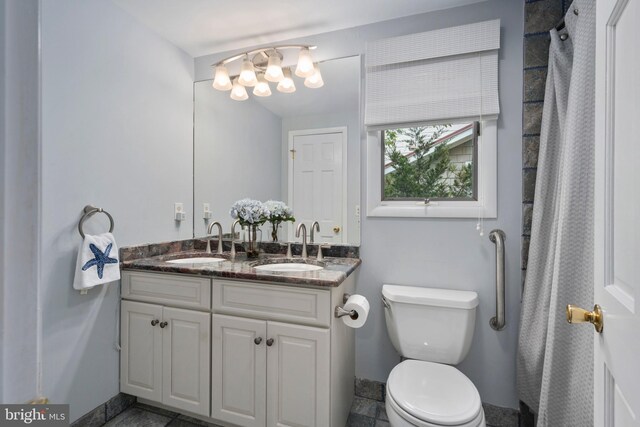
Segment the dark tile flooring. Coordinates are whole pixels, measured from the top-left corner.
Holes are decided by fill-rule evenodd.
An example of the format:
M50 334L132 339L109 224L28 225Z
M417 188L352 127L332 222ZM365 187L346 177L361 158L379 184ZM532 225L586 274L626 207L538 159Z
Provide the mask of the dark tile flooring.
M125 426L148 427L220 427L214 424L206 422L170 411L139 403L135 403L123 412L113 418L104 425L106 427L121 427ZM383 402L368 399L359 397L355 397L346 427L390 427Z
M114 427L132 426L141 427L220 427L214 424L209 423L184 415L140 403L136 403L105 424L103 426ZM369 399L355 396L346 427L390 427L385 409L384 402Z

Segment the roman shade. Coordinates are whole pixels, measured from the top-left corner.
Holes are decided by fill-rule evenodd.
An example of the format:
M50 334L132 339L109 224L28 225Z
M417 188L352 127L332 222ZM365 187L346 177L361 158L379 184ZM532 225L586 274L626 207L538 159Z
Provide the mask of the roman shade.
M500 20L492 20L472 24L384 39L368 43L366 49L365 127L370 130L405 127L421 124L449 123L478 120L496 120L499 113L498 82L498 53L500 45Z

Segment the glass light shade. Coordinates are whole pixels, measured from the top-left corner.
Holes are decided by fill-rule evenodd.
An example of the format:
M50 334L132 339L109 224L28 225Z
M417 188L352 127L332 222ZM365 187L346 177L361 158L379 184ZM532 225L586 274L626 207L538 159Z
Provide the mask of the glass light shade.
M311 76L307 77L304 81L304 85L307 87L312 88L319 88L323 86L324 84L321 73L320 72L318 64L314 64L314 72Z
M245 87L239 83L239 78L235 78L233 82L233 86L232 88L230 97L234 100L241 101L248 99L248 95Z
M292 78L291 70L288 68L283 70L284 78L279 82L277 86L277 90L284 93L292 93L296 91L295 84Z
M270 96L271 94L271 90L266 79L264 74L260 74L256 77L258 82L254 88L253 93L256 96L263 97Z
M273 53L269 58L267 68L265 73L265 77L267 81L274 82L280 82L284 77L283 71L281 67L281 60L277 53Z
M248 57L243 60L243 62L241 67L241 71L239 76L238 81L241 85L253 87L257 84L257 79L253 64Z
M215 69L215 75L213 83L213 87L218 90L225 91L232 89L232 85L227 68L223 65L218 65Z
M312 58L308 48L302 48L300 51L297 66L295 72L296 76L304 78L311 76L314 72L314 66Z

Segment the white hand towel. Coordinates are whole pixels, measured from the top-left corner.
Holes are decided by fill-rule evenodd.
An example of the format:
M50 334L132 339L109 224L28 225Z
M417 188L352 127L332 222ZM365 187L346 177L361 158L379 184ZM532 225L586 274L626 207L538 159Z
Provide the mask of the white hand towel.
M118 254L118 249L114 237L111 233L104 233L99 235L86 235L79 249L74 282L73 287L78 290L86 290L98 285L109 283L120 279L120 274Z

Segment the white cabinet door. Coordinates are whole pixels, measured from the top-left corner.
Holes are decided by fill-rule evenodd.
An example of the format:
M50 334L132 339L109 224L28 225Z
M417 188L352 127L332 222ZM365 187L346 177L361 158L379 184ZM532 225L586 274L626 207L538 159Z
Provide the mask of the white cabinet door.
M164 307L163 316L160 326L163 332L162 342L163 352L163 384L162 403L197 414L209 416L210 346L209 342L210 330L210 314L188 310Z
M229 422L239 426L263 426L266 414L265 402L266 378L266 321L214 314L212 318L212 417L220 420Z
M121 366L120 387L121 391L140 397L160 402L162 396L162 332L159 323L162 318L162 307L157 305L126 301L122 301L121 310Z
M330 425L330 330L268 321L268 338L273 340L267 351L267 408L267 427L297 426L295 427L308 426L325 427Z

